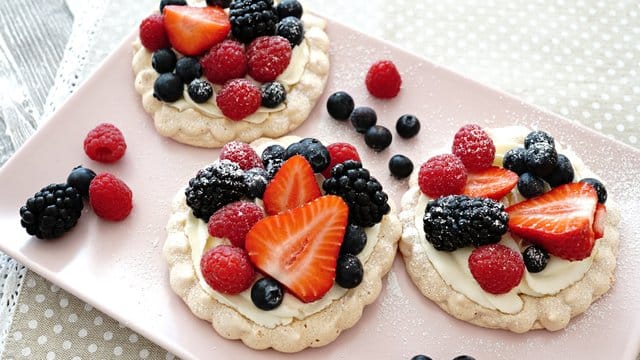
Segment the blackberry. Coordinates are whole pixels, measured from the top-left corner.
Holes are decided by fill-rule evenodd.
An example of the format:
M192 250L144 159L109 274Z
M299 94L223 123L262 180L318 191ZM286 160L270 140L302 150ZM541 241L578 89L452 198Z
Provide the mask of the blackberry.
M377 114L372 108L368 107L358 107L353 110L350 116L350 120L357 132L362 133L366 133L368 129L377 124Z
M524 140L524 145L527 150L531 145L537 143L546 143L550 145L555 148L555 142L553 137L547 133L543 131L533 131L526 136Z
M337 120L348 120L351 114L354 109L354 101L352 97L347 93L343 91L338 91L329 96L326 106L327 110L331 117Z
M288 40L291 45L291 48L293 48L301 43L304 37L304 28L303 24L300 19L290 16L281 20L276 26L276 35L283 37Z
M542 248L534 245L527 247L522 254L524 263L527 269L531 273L537 273L542 271L546 266L549 258L549 254Z
M362 281L364 273L363 266L357 256L350 254L346 254L339 257L337 261L335 280L338 285L344 288L349 289L357 287Z
M261 92L262 98L261 105L269 108L275 108L286 100L286 91L284 87L281 83L275 81L271 82L265 83L261 85Z
M545 142L539 142L530 145L526 150L526 162L528 170L538 176L543 178L551 174L556 167L558 160L558 154L553 146Z
M544 194L544 184L543 180L531 173L526 172L519 176L518 180L517 185L518 190L523 197L530 198L535 197Z
M78 167L73 168L71 172L67 178L67 184L74 187L84 198L88 198L89 187L91 182L96 175L96 173L90 169L80 166L76 166Z
M519 175L521 175L527 171L527 167L526 156L527 152L525 148L520 147L516 147L511 149L507 151L503 158L503 167L508 170L512 171Z
M341 196L349 207L349 223L364 227L370 227L381 221L383 216L390 211L387 194L382 189L382 185L373 177L371 177L369 171L362 167L361 163L353 160L348 160L340 164L335 165L331 171L331 176L323 182L323 188L326 193Z
M181 98L183 94L184 85L182 80L176 75L172 73L163 73L155 80L154 85L154 91L153 96L157 99L166 102L174 102Z
M229 203L240 200L246 192L246 186L244 182L244 173L238 165L228 160L216 161L207 167L198 171L195 177L189 181L189 185L185 191L187 205L193 210L193 215L207 222L212 214L223 206Z
M366 245L367 241L367 236L365 230L361 227L353 224L349 224L346 229L344 237L343 242L340 249L340 255L348 254L357 255L363 250Z
M231 25L231 30L234 37L241 42L248 43L254 39L261 36L271 36L275 34L276 24L278 20L273 7L273 0L235 0L230 4L229 17Z
M450 251L469 246L480 246L499 242L502 235L507 232L508 215L503 204L487 198L473 198L463 195L450 195L428 202L423 220L426 238L437 250Z
M388 128L380 125L376 125L369 128L366 132L364 138L366 145L373 149L376 153L384 150L391 144L392 140L392 135Z
M414 136L419 132L420 128L420 124L419 120L416 116L408 114L404 114L398 119L396 123L396 130L399 136L403 138L410 138Z
M73 228L77 223L84 205L82 197L76 188L65 183L59 184L52 184L43 188L26 201L25 205L20 208L21 225L25 228L28 234L43 239L50 239L57 238Z
M206 0L207 5L210 6L218 6L223 8L227 8L229 7L232 0Z
M204 103L208 101L213 95L213 87L208 81L200 79L194 79L188 86L187 88L189 96L194 102L199 103Z
M388 163L388 167L391 173L391 175L398 179L402 179L407 177L413 172L414 166L412 162L409 158L405 156L400 154L396 154L390 158Z
M573 182L574 176L574 172L573 167L570 161L566 156L562 154L557 154L557 163L555 169L548 175L543 178L552 187L556 187L560 185Z
M287 147L284 158L287 159L297 154L304 156L316 173L320 173L328 167L330 163L330 154L327 148L318 140L314 138L305 138L297 142L292 144Z
M597 193L598 197L598 202L603 204L606 203L607 197L607 191L603 183L596 179L592 178L584 178L579 181L581 182L588 183L594 187Z
M262 198L267 185L269 181L269 176L268 171L262 168L257 167L245 171L244 176L244 181L247 188L247 197L252 198Z
M282 303L284 292L281 285L276 280L269 278L262 278L254 283L251 289L251 299L255 306L266 311L271 310L277 307Z
M202 67L200 63L198 58L192 57L183 57L178 59L176 63L176 74L182 79L185 84L190 84L193 80L201 77L203 72Z
M160 49L154 52L152 56L152 66L159 74L165 73L172 72L176 66L177 60L176 54L170 49Z
M303 8L301 4L296 0L282 0L276 7L277 16L281 19L291 16L293 16L297 18L301 18L303 12Z
M164 7L168 5L173 5L186 6L187 4L186 0L161 0L160 5L160 13L162 14Z

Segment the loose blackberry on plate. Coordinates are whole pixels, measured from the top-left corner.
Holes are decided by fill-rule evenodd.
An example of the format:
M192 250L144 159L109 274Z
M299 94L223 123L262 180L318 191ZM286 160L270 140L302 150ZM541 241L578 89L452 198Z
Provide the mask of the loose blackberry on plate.
M42 239L50 239L57 238L73 228L77 223L84 205L82 197L76 188L65 183L53 184L46 186L29 198L19 211L21 219L21 224L26 230L29 235L33 235Z
M249 43L254 39L261 36L270 36L275 34L275 29L278 18L274 11L272 0L235 0L230 4L229 13L232 33L235 38L244 43Z

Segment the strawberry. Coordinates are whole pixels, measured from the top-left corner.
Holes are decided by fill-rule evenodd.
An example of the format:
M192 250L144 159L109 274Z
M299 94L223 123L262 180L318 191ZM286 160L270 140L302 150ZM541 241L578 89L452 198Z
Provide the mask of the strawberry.
M171 44L174 49L187 56L196 56L205 52L218 43L224 40L230 32L231 27L228 16L220 7L202 7L180 6L169 5L164 8L164 25Z
M514 234L542 247L551 254L567 260L580 260L590 256L595 241L594 226L599 229L600 225L594 224L594 220L596 216L597 194L593 187L585 183L569 183L557 187L541 196L535 197L508 207L506 211L509 215L508 229Z
M604 204L598 202L596 209L593 225L593 231L596 239L602 238L604 235L604 230L606 215L606 208Z
M327 195L318 198L304 205L277 215L266 217L254 225L247 235L245 245L251 262L260 270L275 279L283 285L295 296L306 303L320 299L333 287L335 277L337 260L347 224L349 210L342 198L334 195Z
M303 156L299 155L295 155L284 162L280 169L266 188L263 197L265 211L269 215L277 214L303 205L316 198L320 197L321 193L311 166Z
M486 169L475 172L469 172L467 178L467 182L463 190L463 194L472 197L480 197L489 198L498 201L510 192L516 185L519 178L517 174L501 167L493 166Z

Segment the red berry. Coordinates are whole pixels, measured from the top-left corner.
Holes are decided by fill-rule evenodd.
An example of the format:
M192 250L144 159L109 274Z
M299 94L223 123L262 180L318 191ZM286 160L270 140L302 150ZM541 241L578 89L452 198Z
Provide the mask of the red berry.
M142 21L139 27L139 35L142 45L151 52L161 49L170 47L170 43L163 22L163 16L159 14L155 14L148 17Z
M200 266L204 279L210 287L219 292L232 295L237 294L249 288L252 284L255 273L248 256L245 250L237 247L225 245L220 245L206 252L201 259Z
M356 148L352 145L347 143L334 143L327 146L330 156L330 163L328 167L321 173L326 178L331 177L331 169L336 165L345 161L350 160L361 161L358 153Z
M132 193L129 187L121 180L114 175L107 173L99 173L91 182L89 188L89 196L90 204L96 214L100 217L108 220L117 221L123 220L128 216L132 209Z
M395 97L399 93L402 82L401 77L395 65L389 60L382 60L373 64L370 68L366 76L365 83L368 90L374 97L386 99Z
M249 144L238 141L232 141L227 143L222 147L219 159L222 160L226 159L239 165L242 170L247 170L258 167L260 168L264 168L261 158Z
M234 79L226 83L222 88L217 95L216 100L217 105L225 116L233 120L239 121L257 111L261 104L262 98L260 89L249 81L244 79Z
M200 61L204 74L210 82L217 84L224 84L226 81L237 78L243 78L247 73L247 59L245 54L244 47L241 43L233 40L225 40L212 48Z
M468 260L468 264L472 275L480 285L483 290L492 294L503 294L508 292L520 283L524 272L524 263L520 253L506 246L499 244L492 244L479 247L473 250Z
M443 196L462 193L467 180L467 171L459 158L451 154L444 154L435 156L426 161L420 168L418 178L419 187L424 194L432 198L436 198Z
M263 36L257 38L250 43L247 50L248 67L249 75L254 79L260 82L266 82L273 81L288 67L291 57L291 46L288 40L280 36Z
M492 139L489 136L479 125L473 124L469 124L464 126L455 134L452 149L452 153L460 158L466 168L470 171L475 171L487 169L493 164L496 149Z
M120 159L124 154L127 147L123 134L117 127L112 124L106 123L102 123L90 131L85 138L84 143L84 152L93 160L108 163L114 162Z
M236 247L244 248L246 236L251 227L265 216L261 207L251 202L242 201L238 201L229 204L216 211L210 218L208 224L208 229L210 236L227 239Z

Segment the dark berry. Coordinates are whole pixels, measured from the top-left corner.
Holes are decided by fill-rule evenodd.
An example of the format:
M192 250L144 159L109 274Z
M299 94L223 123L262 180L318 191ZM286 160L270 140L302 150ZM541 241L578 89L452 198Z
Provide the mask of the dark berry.
M350 116L354 109L354 101L352 97L347 93L343 91L338 91L329 96L326 107L328 112L330 116L337 120L347 120Z
M274 11L273 4L273 0L235 0L230 4L229 17L231 25L231 30L234 37L239 41L245 43L249 43L254 39L261 36L271 36L275 35L275 29L278 18Z
M208 101L213 95L213 87L208 81L200 79L194 79L188 86L188 92L189 96L194 102L199 103L204 103Z
M269 278L262 278L254 283L251 289L251 298L254 305L260 309L267 311L277 308L282 302L284 293L281 285L276 280Z
M526 136L524 141L524 145L527 150L531 145L537 143L546 143L550 145L555 148L555 142L553 137L547 133L543 131L533 131Z
M269 175L266 169L260 168L254 168L247 170L244 174L244 181L247 188L247 196L250 198L262 198L267 185L269 181Z
M359 107L354 109L350 115L350 119L352 124L358 133L366 133L368 129L377 124L377 114L372 108L368 107Z
M607 197L607 191L603 183L598 180L594 178L583 178L580 182L588 183L592 185L595 189L597 193L598 197L598 202L604 204L606 203Z
M364 271L362 264L356 255L348 254L344 254L339 257L337 261L335 282L340 286L347 289L355 288L362 282Z
M25 204L20 208L19 212L21 219L21 226L25 228L28 234L43 239L50 239L57 238L73 228L77 223L84 205L80 194L76 188L67 184L52 184L43 188L32 197L28 199Z
M399 136L403 138L410 138L416 135L420 130L420 124L419 120L416 116L408 114L404 114L398 119L396 123L396 130Z
M190 84L193 80L201 77L203 72L199 59L192 57L183 57L177 60L176 67L176 74L182 79L185 84Z
M207 5L210 6L218 6L223 8L227 8L229 7L232 0L206 0Z
M525 265L527 269L530 273L536 273L540 272L546 268L549 257L549 255L543 248L533 245L527 247L522 254Z
M301 43L304 37L304 27L300 19L290 16L281 20L276 26L276 35L281 36L288 40L290 43L292 48Z
M330 154L328 150L319 140L312 138L305 138L296 143L291 144L286 150L284 158L287 159L297 154L304 156L305 158L313 168L314 172L319 173L326 169L330 163Z
M301 4L296 0L282 0L276 7L276 11L278 18L283 19L287 17L292 16L297 18L301 18L303 12L303 8Z
M558 154L553 146L545 142L538 142L530 145L526 150L526 160L528 171L533 173L538 176L545 177L552 173L556 167L558 160Z
M184 85L181 79L176 75L172 73L162 73L156 80L154 84L154 92L153 96L157 99L161 101L168 102L174 102L178 100L182 97L183 93Z
M392 140L392 133L386 127L379 125L375 125L366 131L364 139L366 144L375 151L379 152L387 148L391 144Z
M186 6L187 4L186 0L161 0L160 3L160 13L162 14L164 7L168 5L173 5Z
M431 360L433 359L429 357L421 354L419 355L415 355L415 356L410 359L412 360Z
M388 165L390 171L393 176L399 179L402 179L407 177L413 172L414 166L411 160L407 157L403 155L397 154L390 158Z
M284 87L281 83L275 81L262 84L261 87L262 103L261 101L262 106L269 108L274 108L284 102L286 98L286 91Z
M517 185L518 190L523 197L530 198L535 197L544 194L544 181L540 178L533 174L528 172L524 172L519 178Z
M503 158L503 167L508 170L512 171L519 175L521 175L527 171L527 163L526 159L527 157L527 153L526 149L521 147L516 147L518 148L513 148L506 152Z
M357 255L363 250L366 245L367 241L367 236L365 230L361 227L353 224L349 224L346 229L342 245L341 244L340 253L341 255L348 254Z
M556 187L560 185L569 183L573 182L574 176L574 172L573 167L570 161L566 156L562 154L557 154L557 164L554 170L548 175L543 178L552 187Z
M176 66L177 58L174 52L170 49L165 49L156 50L152 56L152 66L159 74L172 72Z
M475 358L467 355L459 355L452 359L455 360L475 360Z
M277 160L284 160L286 149L282 146L278 144L274 144L269 146L264 149L261 155L263 165L267 168L272 161Z
M91 182L96 175L96 173L90 169L80 166L76 166L71 172L68 176L67 180L67 184L75 188L79 192L82 197L87 198L89 190L89 186Z

